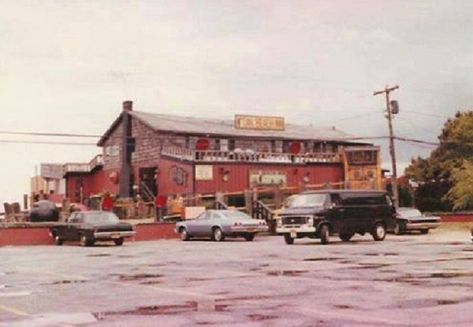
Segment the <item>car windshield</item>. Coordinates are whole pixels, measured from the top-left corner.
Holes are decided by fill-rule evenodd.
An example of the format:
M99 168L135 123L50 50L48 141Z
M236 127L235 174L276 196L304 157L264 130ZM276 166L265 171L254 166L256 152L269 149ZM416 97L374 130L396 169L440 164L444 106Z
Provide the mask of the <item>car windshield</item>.
M236 211L221 211L220 213L224 218L241 219L252 219L251 217L246 214L242 212L238 211L234 210Z
M90 224L98 225L105 224L110 224L119 223L119 218L114 214L110 212L90 212L84 215L84 222Z
M287 199L286 205L288 208L303 207L312 207L323 206L325 203L327 198L327 194L298 194L300 195L295 195Z
M419 210L415 209L400 209L399 212L402 217L410 218L411 217L417 217L422 216L421 212Z

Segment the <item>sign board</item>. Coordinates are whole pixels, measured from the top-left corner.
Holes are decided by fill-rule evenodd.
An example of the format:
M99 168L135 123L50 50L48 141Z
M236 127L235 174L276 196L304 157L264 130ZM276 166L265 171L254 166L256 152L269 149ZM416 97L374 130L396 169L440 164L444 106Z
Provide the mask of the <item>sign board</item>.
M260 130L278 130L283 131L285 128L285 122L283 117L260 116L242 115L235 115L234 124L235 122L235 128L239 129Z
M208 181L213 180L213 166L211 165L196 165L195 168L195 180L198 181Z
M251 171L249 178L250 185L262 186L277 185L283 186L287 185L287 177L284 173L276 171Z
M40 174L42 178L49 179L62 179L64 175L64 168L62 164L50 164L42 163L40 166Z

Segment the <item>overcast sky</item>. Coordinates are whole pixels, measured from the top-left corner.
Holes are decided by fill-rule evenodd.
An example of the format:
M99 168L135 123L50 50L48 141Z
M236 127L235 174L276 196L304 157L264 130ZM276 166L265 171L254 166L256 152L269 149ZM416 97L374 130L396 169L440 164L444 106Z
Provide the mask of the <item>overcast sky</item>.
M459 110L471 109L473 101L473 1L199 1L20 1L0 0L0 130L102 134L121 110L121 102L127 99L134 100L136 110L194 116L231 118L238 113L285 116L292 123L335 126L357 137L387 135L387 124L383 114L384 98L372 94L387 84L401 86L391 96L400 102L401 111L394 123L395 134L434 142L445 120ZM0 201L13 201L29 190L29 179L41 162L87 162L100 150L96 147L0 143ZM397 143L401 168L413 156L429 154L431 148ZM70 140L54 138L22 137L0 134L0 140L68 141L93 142L97 140ZM383 146L383 160L390 169L386 144L374 142Z

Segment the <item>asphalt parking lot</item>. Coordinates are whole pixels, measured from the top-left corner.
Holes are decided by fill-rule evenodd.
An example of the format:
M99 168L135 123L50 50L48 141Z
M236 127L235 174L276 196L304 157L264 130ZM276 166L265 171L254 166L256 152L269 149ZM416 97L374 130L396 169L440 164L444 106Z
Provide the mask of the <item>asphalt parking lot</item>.
M370 236L355 236L352 242L343 243L334 237L331 245L323 246L316 240L297 240L293 246L286 245L281 237L260 236L252 243L237 239L223 242L165 240L161 241L126 243L122 248L106 244L84 249L74 245L57 246L0 247L0 326L298 326L425 326L472 326L473 320L473 246L466 229L440 229L426 235L388 235L384 242L374 242Z

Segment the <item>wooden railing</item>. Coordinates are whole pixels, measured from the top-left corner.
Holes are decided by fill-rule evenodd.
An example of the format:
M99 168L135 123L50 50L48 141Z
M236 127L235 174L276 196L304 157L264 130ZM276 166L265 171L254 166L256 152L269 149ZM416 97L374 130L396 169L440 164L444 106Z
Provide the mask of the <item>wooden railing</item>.
M89 163L66 163L64 166L64 173L73 172L90 172L97 167L103 165L103 156L100 154L94 157Z
M193 150L180 147L170 146L164 146L162 149L161 154L185 160L209 162L250 162L285 163L308 163L337 162L341 162L340 155L337 153L325 153L319 152L295 154L287 153L259 152L255 152L251 150L238 150L230 151L208 150Z
M256 219L260 219L265 220L268 225L270 233L273 234L275 233L275 221L273 218L273 212L270 207L259 200L254 200L252 206L252 217Z

